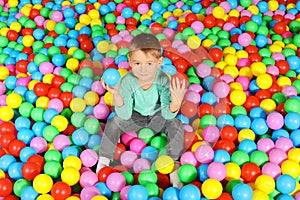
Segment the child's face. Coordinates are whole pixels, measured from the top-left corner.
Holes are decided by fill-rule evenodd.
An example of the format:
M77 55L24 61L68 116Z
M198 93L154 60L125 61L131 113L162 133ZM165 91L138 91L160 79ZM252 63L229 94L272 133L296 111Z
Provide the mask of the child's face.
M132 52L130 57L129 58L129 63L132 69L133 74L135 75L137 79L145 81L149 80L153 80L153 79L156 75L156 69L160 67L162 63L163 57L157 58L151 55L150 53L146 54L142 51L141 50L137 50L137 51Z

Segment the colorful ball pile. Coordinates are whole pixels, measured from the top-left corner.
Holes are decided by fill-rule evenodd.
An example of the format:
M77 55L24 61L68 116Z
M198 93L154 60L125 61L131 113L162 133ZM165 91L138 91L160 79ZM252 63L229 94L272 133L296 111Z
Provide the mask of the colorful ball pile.
M300 2L293 0L239 0L181 0L74 0L70 1L56 0L0 0L0 199L75 200L112 200L205 199L264 200L273 199L288 200L293 199L300 200L300 74ZM103 75L106 82L113 86L131 69L127 58L129 44L133 37L141 32L154 33L162 45L164 60L160 69L170 76L188 80L189 86L177 118L184 124L184 143L186 150L180 158L178 176L183 185L180 189L171 186L170 174L178 164L166 154L167 137L164 133L154 134L153 130L145 127L137 132L126 132L120 138L111 167L105 167L96 175L97 154L106 121L115 115L112 109L114 96L103 88L99 78Z

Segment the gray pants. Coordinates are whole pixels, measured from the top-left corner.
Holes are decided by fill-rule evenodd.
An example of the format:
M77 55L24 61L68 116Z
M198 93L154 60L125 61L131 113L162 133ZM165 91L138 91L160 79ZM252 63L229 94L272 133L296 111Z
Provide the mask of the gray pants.
M163 132L167 134L167 147L166 145L167 154L175 160L178 160L181 154L184 150L184 129L181 121L176 118L169 120L164 119L160 112L158 112L152 116L142 116L137 112L133 111L131 119L127 120L124 120L116 116L107 121L102 139L100 146L99 153L99 157L105 157L113 161L115 149L121 134L126 132L130 132L132 131L137 132L141 129L146 127L152 129L156 133Z

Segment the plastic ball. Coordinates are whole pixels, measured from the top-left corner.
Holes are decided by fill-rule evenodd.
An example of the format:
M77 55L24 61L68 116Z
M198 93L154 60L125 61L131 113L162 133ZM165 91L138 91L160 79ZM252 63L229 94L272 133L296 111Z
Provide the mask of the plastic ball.
M135 152L131 151L125 151L125 152L121 154L120 160L122 165L129 168L133 167L133 164L134 162L137 158L137 154Z
M94 172L90 171L85 171L81 174L80 179L79 184L80 182L80 184L83 188L86 187L94 186L98 181L98 177L97 176Z
M218 162L214 162L212 163L208 166L207 173L209 178L211 178L221 181L226 177L226 168L224 164Z
M265 174L261 175L255 180L255 187L260 190L265 192L266 194L270 194L275 188L275 182L274 180L271 176L267 175L263 175Z
M60 200L68 198L70 195L71 197L71 187L67 184L63 182L56 182L55 184L54 182L52 189L51 188L51 193L52 197L54 197L56 199Z
M198 188L195 186L191 184L187 185L186 185L181 189L179 194L180 198L181 199L185 200L190 199L200 199L201 195L201 194Z
M6 99L6 102L9 107L14 108L19 108L22 102L22 97L19 95L15 93L12 93L8 95Z
M232 195L234 199L239 200L245 199L246 200L251 200L253 196L253 192L251 187L249 185L245 184L238 184L233 188L232 193Z
M156 169L161 173L164 174L168 174L172 172L174 168L174 161L171 157L167 156L161 156L156 160L155 165Z
M51 189L53 185L53 180L49 175L45 174L40 174L36 176L33 181L33 186L36 191L41 194L45 194L49 192Z
M267 117L267 123L268 127L274 130L277 130L283 127L284 123L284 119L282 115L279 113L275 111L271 113L270 112L268 116Z
M196 169L193 165L189 164L185 164L181 166L180 166L178 171L178 175L179 179L182 183L188 183L193 182L197 175L197 171Z
M66 130L66 129L68 125L68 121L65 117L61 115L58 115L54 117L51 122L51 125L57 128L59 132L61 132L65 130Z
M13 189L13 185L11 181L7 178L1 178L0 181L1 185L0 183L1 187L0 186L1 195L2 197L6 197L6 196L10 195Z
M103 74L102 77L105 83L109 85L110 86L116 86L120 80L120 74L118 70L111 68L107 69L106 69Z
M2 106L0 109L0 118L1 120L6 122L11 120L14 116L14 112L12 108L8 106Z
M139 185L135 185L131 187L128 192L128 199L147 200L148 198L148 193L144 186Z
M204 144L204 145L199 146L197 149L195 153L195 157L199 162L204 163L209 163L213 160L214 154L214 150L208 145Z
M296 183L294 178L291 176L287 174L284 174L280 176L276 179L276 188L280 193L285 194L289 194L294 191L296 187Z
M209 199L216 199L221 196L223 189L222 185L218 180L214 179L208 179L204 181L201 188L202 189L202 193L204 196L205 197Z
M66 183L70 186L72 186L76 184L80 179L80 175L79 171L72 167L66 167L68 168L64 168L61 174L61 177L62 181Z
M82 151L80 155L80 158L83 166L87 167L91 167L95 165L97 163L98 159L97 153L93 150L91 149L87 149L83 151Z

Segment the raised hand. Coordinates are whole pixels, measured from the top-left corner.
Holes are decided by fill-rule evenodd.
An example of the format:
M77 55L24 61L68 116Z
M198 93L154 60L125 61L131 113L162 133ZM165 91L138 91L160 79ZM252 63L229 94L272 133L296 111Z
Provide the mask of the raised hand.
M104 80L101 78L101 83L103 87L104 88L109 92L114 95L114 94L118 94L119 92L119 86L120 84L115 85L117 86L108 86L108 84L105 84Z
M185 79L181 79L181 81L178 77L174 77L176 78L171 79L170 85L170 89L172 101L173 106L174 105L178 105L180 107L181 104L183 100L186 90L187 85L187 81Z

